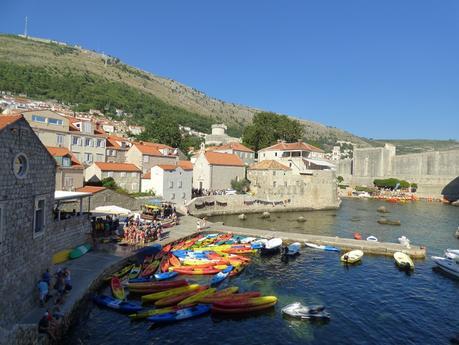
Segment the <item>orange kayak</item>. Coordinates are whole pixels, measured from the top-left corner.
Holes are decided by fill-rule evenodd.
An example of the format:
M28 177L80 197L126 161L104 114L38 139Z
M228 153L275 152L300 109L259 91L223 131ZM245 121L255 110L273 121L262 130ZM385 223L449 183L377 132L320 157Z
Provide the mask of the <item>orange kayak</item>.
M163 257L160 266L161 273L162 272L167 272L169 268L169 257L170 256L166 255L164 256Z
M169 262L170 266L179 267L181 266L181 262L180 261L177 257L172 254L171 255L169 259Z
M161 307L172 306L176 305L183 300L196 294L197 293L205 290L208 289L208 286L202 286L194 290L186 292L185 292L179 295L167 297L156 301L155 304L156 307Z
M212 268L199 268L185 269L182 267L176 267L175 266L174 271L180 273L180 274L195 275L207 275L216 274L220 272L220 270Z

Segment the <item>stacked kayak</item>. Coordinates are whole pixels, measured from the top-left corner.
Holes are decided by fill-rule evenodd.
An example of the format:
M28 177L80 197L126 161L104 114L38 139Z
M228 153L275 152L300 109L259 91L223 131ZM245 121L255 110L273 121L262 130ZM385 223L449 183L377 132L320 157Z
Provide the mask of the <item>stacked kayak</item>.
M237 300L223 300L212 304L212 312L216 313L227 314L241 314L250 313L263 310L268 309L274 306L277 302L277 298L274 296L264 296L262 297L257 297L245 299Z
M119 311L123 313L133 313L142 310L142 307L136 304L128 302L125 302L118 299L113 298L109 296L103 295L98 295L93 298L93 300L97 305L106 307Z

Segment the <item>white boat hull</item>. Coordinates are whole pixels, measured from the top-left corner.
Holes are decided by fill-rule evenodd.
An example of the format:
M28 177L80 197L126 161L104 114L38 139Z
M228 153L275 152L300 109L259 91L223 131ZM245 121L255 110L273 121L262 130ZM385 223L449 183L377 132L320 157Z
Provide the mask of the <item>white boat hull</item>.
M431 256L432 260L438 265L438 267L447 272L459 278L459 264L458 264L454 261L450 259L435 256Z

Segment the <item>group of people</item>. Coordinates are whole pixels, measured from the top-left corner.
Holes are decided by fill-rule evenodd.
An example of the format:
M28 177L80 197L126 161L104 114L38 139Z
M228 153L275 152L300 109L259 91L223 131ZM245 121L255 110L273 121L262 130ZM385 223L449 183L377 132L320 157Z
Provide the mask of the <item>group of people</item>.
M92 229L95 237L105 237L110 236L117 232L119 228L120 223L120 219L116 216L111 216L107 215L105 218L101 217L93 217L91 221Z
M48 301L52 299L53 295L50 293L51 287L57 292L55 296L54 305L51 312L48 308L39 322L38 329L39 333L44 333L49 335L54 340L56 339L56 335L58 322L62 319L64 315L61 311L61 306L64 302L65 294L69 292L72 289L71 274L68 268L63 269L58 269L55 275L54 283L53 285L52 277L48 269L43 273L42 277L38 283L39 297L40 306L44 307Z
M224 190L214 190L198 189L194 189L193 187L192 192L192 196L193 198L198 197L216 195L226 195L228 191Z
M160 239L163 231L163 226L162 222L156 219L150 222L142 221L139 219L134 220L130 220L124 228L124 239L128 244L135 245L140 245ZM177 217L175 213L173 215L173 220L177 221Z

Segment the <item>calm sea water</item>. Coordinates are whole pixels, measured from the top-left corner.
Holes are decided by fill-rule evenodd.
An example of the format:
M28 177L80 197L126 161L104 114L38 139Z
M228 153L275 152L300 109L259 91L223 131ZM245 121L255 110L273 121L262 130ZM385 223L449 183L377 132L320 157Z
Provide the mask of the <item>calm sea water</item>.
M262 344L448 344L450 337L459 333L459 281L433 269L433 264L430 259L415 261L415 272L409 275L397 269L392 259L379 256L365 256L361 265L347 267L342 265L337 254L302 248L301 255L286 263L281 261L279 256L265 257L255 256L251 265L239 276L225 282L222 286L237 285L243 290L260 290L265 294L279 296L278 305L271 311L247 317L234 318L207 316L149 330L149 322L132 322L125 316L88 304L79 321L71 330L65 343L74 345L89 344L245 344L249 345ZM250 215L247 220L241 221L235 216L215 217L211 220L223 221L228 225L263 228L279 231L285 230L326 235L351 236L354 231L359 231L365 236L374 235L383 241L396 241L401 234L411 239L412 243L427 245L429 255L441 254L445 248L459 247L459 241L453 236L459 223L459 208L437 204L417 203L402 205L392 205L376 201L364 200L345 200L339 210L333 211L275 214L268 220L261 220L258 215ZM293 320L283 318L280 311L281 306L298 300L305 304L324 304L331 315L331 321L324 323ZM375 223L379 216L375 208L385 204L392 212L386 215L389 219L401 219L401 227L384 226ZM308 220L304 223L299 223L294 220L301 215ZM197 282L204 282L209 278L199 278Z

